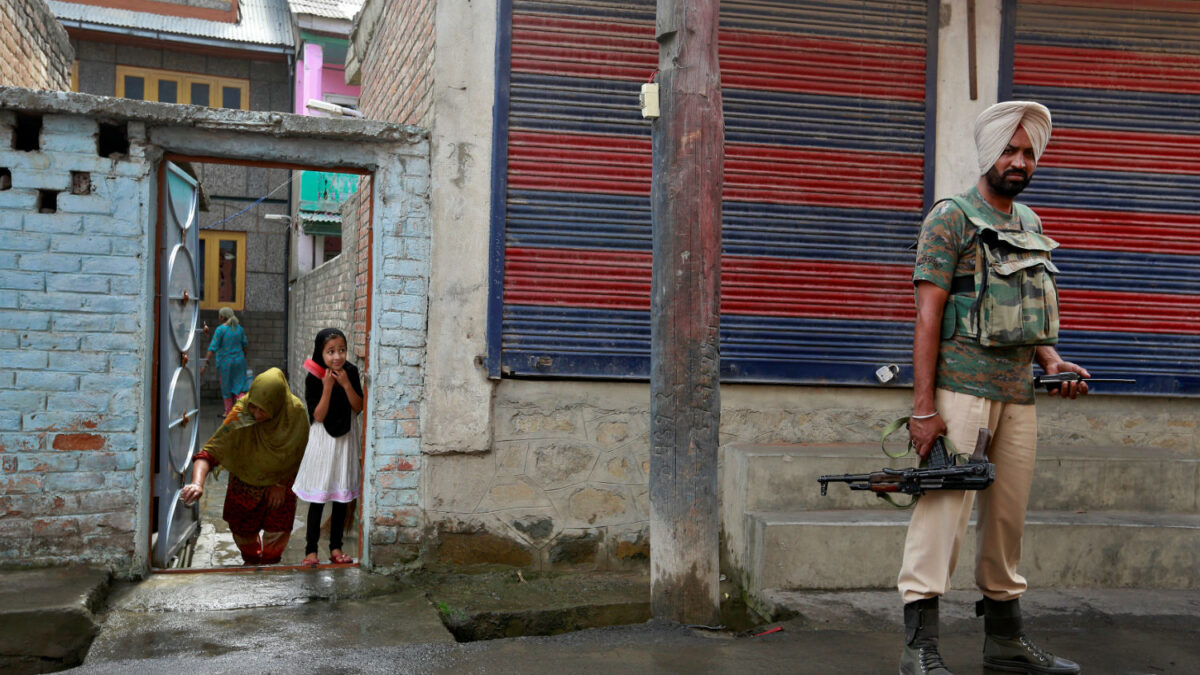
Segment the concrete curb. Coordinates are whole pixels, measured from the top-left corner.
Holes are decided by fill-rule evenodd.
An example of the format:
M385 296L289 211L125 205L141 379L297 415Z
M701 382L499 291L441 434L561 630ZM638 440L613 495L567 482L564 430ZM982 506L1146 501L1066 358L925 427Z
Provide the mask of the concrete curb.
M1190 590L1134 589L1059 589L1030 591L1022 599L1021 605L1027 626L1032 630L1071 630L1087 625L1136 625L1143 628L1157 626L1200 630L1200 591ZM761 598L763 609L780 622L785 622L794 630L837 630L857 632L903 632L902 602L896 590L875 591L818 592L769 590ZM975 616L974 605L981 596L977 591L951 591L941 598L939 609L943 633L982 631L982 620Z
M110 586L110 573L104 569L88 567L58 567L21 570L0 570L0 665L14 668L56 665L67 667L80 664L100 628L95 615L99 609Z

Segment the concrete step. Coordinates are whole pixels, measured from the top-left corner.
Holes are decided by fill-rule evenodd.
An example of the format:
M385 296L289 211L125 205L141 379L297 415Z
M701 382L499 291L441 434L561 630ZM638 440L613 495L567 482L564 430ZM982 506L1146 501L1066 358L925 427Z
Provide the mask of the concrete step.
M1200 513L1200 459L1159 448L1079 448L1043 447L1039 451L1029 508L1033 510L1140 511L1159 513ZM732 502L743 501L742 511L826 510L845 509L890 510L891 506L865 492L849 490L844 484L829 483L827 496L821 497L817 477L823 474L870 473L883 467L904 468L916 465L913 457L891 460L882 453L879 444L848 444L844 445L732 445L725 447L725 498ZM893 452L903 451L902 443L888 449Z
M1036 587L1077 588L1095 587L1128 588L1200 589L1200 514L1156 514L1125 512L1036 511L1028 513L1020 572ZM819 590L886 588L893 587L900 563L910 511L841 510L831 511L747 512L743 571L745 588L754 596L769 588ZM974 528L973 520L961 550L952 584L953 588L973 588Z
M75 666L82 662L99 628L96 616L110 587L110 573L104 569L81 566L0 570L0 672L51 672Z
M252 667L216 667L202 660L219 654L268 655L268 664L256 669L266 672L322 673L309 662L300 667L282 668L277 660L302 648L330 654L342 649L362 654L410 644L454 644L454 639L429 601L425 590L406 581L354 568L333 568L313 570L264 569L256 572L219 572L203 574L155 574L139 582L118 582L108 601L104 623L84 661L86 672L122 673L163 672L211 673L256 670ZM360 672L364 670L349 662L329 672ZM161 658L172 665L149 668L142 665Z

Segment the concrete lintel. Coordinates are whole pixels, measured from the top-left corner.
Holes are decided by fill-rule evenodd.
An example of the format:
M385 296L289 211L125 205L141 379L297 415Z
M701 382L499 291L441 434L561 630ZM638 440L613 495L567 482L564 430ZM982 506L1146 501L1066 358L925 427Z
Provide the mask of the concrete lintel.
M310 165L328 169L351 168L378 170L387 162L402 161L402 156L415 154L413 148L400 143L358 142L321 137L295 138L264 138L261 134L238 128L224 130L200 129L171 126L150 129L150 143L168 151L180 154Z
M359 119L323 118L276 112L248 111L162 103L96 96L78 93L35 90L13 87L0 87L0 108L48 114L63 114L143 122L152 127L179 127L251 132L285 138L321 139L372 142L388 141L410 143L428 138L428 131L414 126Z

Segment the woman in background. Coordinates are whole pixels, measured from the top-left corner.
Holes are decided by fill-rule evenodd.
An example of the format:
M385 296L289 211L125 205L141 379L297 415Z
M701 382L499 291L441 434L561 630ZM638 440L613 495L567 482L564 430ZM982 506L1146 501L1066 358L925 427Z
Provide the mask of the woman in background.
M215 353L217 369L220 377L221 394L224 404L224 414L228 415L237 399L249 390L250 384L244 352L248 344L244 331L232 309L228 307L222 307L218 313L224 321L215 331L209 345L201 370L201 375Z

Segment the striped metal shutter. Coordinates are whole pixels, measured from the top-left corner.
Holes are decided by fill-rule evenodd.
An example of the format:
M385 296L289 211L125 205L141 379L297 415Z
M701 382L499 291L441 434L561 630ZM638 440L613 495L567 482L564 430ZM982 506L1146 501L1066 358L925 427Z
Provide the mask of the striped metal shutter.
M1016 4L1011 98L1039 100L1051 109L1056 127L1030 187L1020 199L1037 209L1048 233L1063 245L1054 255L1063 275L1059 278L1063 330L1060 351L1094 374L1137 378L1136 386L1106 385L1103 390L1200 395L1200 3L1180 0L1149 0L1137 3L1096 0L1021 1Z
M928 3L924 0L844 0L840 2L722 2L720 50L726 131L721 318L722 378L739 381L872 383L880 365L910 363L912 322L911 249L927 199L926 134ZM493 272L494 278L490 365L494 375L647 378L649 373L651 249L651 127L636 105L641 84L651 79L657 64L653 1L513 2L506 6L511 33L501 39L501 71L496 192L506 197L494 210Z

